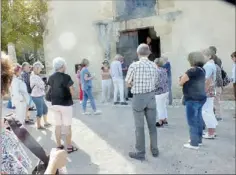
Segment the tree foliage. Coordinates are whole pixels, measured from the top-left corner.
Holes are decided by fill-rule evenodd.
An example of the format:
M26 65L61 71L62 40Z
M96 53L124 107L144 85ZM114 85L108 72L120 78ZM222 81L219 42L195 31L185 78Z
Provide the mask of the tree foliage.
M2 28L1 43L1 49L7 52L7 46L9 42L15 44L17 57L18 61L21 62L26 61L31 62L42 59L40 53L43 49L43 38L45 30L46 16L48 9L46 0L2 0L1 13Z

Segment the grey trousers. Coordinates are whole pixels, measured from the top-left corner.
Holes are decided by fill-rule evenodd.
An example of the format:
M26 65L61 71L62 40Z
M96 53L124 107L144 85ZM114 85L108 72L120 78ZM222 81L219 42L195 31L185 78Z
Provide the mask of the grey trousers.
M156 123L156 107L155 94L156 93L152 92L151 93L141 94L134 94L133 96L132 103L132 107L134 118L135 125L136 145L137 152L141 154L145 154L145 142L144 123L144 116L146 119L149 131L150 140L150 144L152 153L156 153L158 152L157 143L157 130L155 125Z

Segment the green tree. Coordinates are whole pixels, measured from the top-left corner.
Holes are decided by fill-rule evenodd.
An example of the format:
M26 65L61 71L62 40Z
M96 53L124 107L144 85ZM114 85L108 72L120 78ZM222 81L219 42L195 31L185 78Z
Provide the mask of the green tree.
M45 32L46 14L48 10L47 4L47 0L2 0L2 4L1 9L2 10L1 17L2 25L1 46L1 50L7 51L7 46L9 42L15 44L16 49L17 59L20 63L24 61L32 62L40 59L40 56L43 49L43 37Z

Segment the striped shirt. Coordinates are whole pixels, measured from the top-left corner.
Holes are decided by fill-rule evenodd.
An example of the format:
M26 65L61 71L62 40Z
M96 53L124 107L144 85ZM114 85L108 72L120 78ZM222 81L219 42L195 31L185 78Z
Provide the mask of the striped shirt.
M140 60L131 64L128 70L127 75L125 80L127 83L132 85L131 92L134 94L140 94L152 92L154 91L156 86L158 82L158 76L157 67L154 62L148 60L148 58L141 58Z

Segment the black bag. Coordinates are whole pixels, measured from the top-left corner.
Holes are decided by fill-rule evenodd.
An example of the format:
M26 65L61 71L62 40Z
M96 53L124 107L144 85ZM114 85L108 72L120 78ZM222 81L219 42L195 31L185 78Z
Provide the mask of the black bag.
M4 122L6 122L7 121L10 127L6 129L12 130L20 141L37 157L41 160L39 162L38 164L34 169L32 173L33 174L44 174L45 170L46 171L49 161L49 156L46 155L46 153L42 147L30 134L27 130L28 129L24 128L20 122L11 117L12 118L4 118ZM57 170L56 174L59 174L59 171Z
M230 79L227 74L223 69L222 67L221 72L223 81L223 85L224 87L228 85L228 83L229 85L231 81L230 80Z

